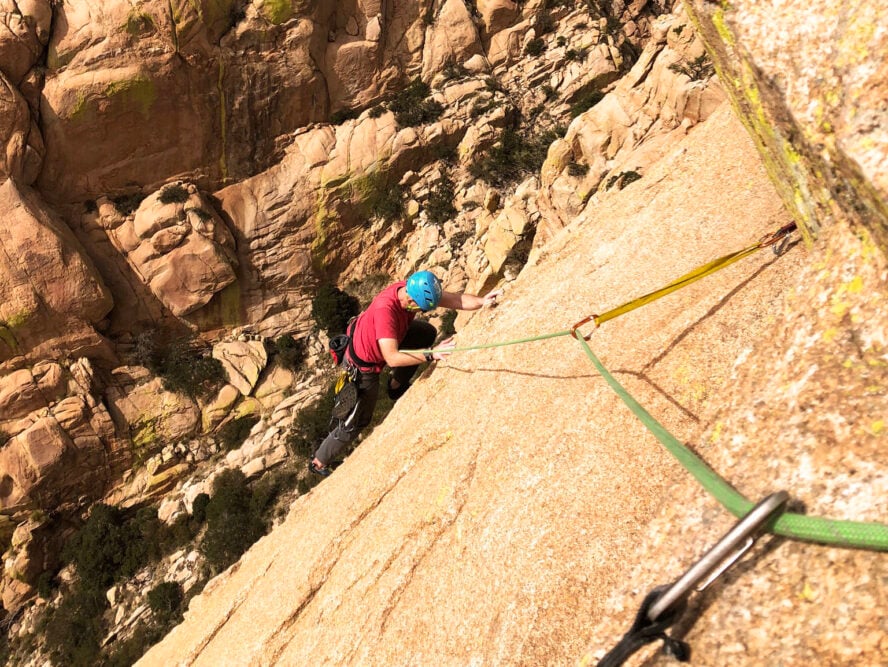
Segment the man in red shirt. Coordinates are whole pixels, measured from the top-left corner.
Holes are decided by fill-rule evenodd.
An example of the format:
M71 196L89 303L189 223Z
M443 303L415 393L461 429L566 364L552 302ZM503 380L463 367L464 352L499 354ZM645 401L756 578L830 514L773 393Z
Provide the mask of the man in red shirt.
M429 354L405 352L400 349L429 349L433 344L438 331L428 322L414 320L417 311L428 312L439 306L452 309L473 310L495 304L500 291L491 292L484 297L443 291L439 279L429 271L420 271L411 275L408 280L394 283L378 294L368 308L358 316L350 332L352 342L345 355L345 364L355 371L358 398L355 406L345 418L336 420L336 425L318 448L308 468L317 475L328 476L331 472L330 463L339 460L359 432L370 423L377 400L379 388L379 374L386 365L392 368L388 389L389 396L396 401L409 388L411 379L422 362L444 359L454 344L448 340Z

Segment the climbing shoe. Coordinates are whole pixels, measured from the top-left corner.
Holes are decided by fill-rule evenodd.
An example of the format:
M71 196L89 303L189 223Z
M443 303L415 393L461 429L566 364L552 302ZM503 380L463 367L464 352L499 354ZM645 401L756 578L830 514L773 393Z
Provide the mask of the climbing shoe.
M308 464L309 471L313 473L322 477L327 477L332 474L332 470L328 467L317 467L313 461L309 461Z

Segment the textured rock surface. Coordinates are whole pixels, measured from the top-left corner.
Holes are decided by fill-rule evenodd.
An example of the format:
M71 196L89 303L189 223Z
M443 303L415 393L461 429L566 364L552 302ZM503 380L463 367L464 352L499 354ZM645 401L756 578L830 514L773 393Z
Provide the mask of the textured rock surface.
M883 55L888 49L888 5L871 1L851 6L818 0L799 8L779 2L733 2L727 9L703 2L688 3L734 101L742 109L745 121L761 146L784 199L802 224L813 233L838 217L854 216L859 224L867 227L878 245L888 252L888 214L885 209L888 187L884 166L888 152L888 64Z
M10 179L0 185L0 246L3 250L0 260L0 289L4 296L0 309L0 362L22 354L30 356L36 361L42 358L41 344L52 341L55 350L63 349L70 356L97 352L103 343L91 325L100 322L112 307L111 298L102 280L69 229L42 202L37 194L28 187L18 186Z
M643 593L679 573L732 522L648 434L591 368L575 342L567 338L454 357L411 390L380 428L325 482L295 504L287 521L194 601L184 623L140 662L146 665L268 662L279 664L568 664L601 656L628 627ZM775 466L799 469L793 437L771 446L786 424L804 416L804 407L783 401L792 414L769 415L756 430L745 417L767 384L782 392L783 377L797 383L809 373L808 358L787 357L771 338L795 334L794 318L806 319L823 297L840 290L834 276L847 280L835 255L796 247L781 259L765 253L604 326L592 339L593 347L629 390L679 438L694 443L717 420L730 424L711 463L743 491L756 498L784 482L795 497L811 499L811 513L865 520L878 518L888 462L866 439L841 437L843 459L866 458L871 492L848 506L841 493L821 495L819 485L837 473L834 460L809 461L805 474L780 479L760 473ZM559 234L515 281L499 309L479 314L460 334L460 344L507 339L564 328L593 309L604 310L717 256L750 243L788 218L738 122L724 107L682 143L680 150ZM739 569L695 625L695 659L702 664L788 664L853 657L858 664L876 664L880 656L878 602L886 565L885 556L773 541L765 555ZM846 415L885 408L882 392L860 396L836 395L832 408ZM884 303L885 277L879 268L862 278L872 293L863 301ZM840 597L855 620L832 628ZM821 287L812 286L805 265L824 264ZM803 579L824 596L824 606L804 599ZM751 384L735 393L735 371ZM736 641L723 644L726 617ZM452 406L465 406L472 419L459 419Z

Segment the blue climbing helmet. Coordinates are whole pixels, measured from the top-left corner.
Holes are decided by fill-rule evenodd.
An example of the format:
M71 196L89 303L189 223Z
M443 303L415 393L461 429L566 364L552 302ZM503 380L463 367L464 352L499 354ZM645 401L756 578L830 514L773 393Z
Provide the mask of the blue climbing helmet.
M424 313L437 307L442 295L442 288L440 280L430 271L425 270L414 273L410 276L406 283L406 291L409 296Z

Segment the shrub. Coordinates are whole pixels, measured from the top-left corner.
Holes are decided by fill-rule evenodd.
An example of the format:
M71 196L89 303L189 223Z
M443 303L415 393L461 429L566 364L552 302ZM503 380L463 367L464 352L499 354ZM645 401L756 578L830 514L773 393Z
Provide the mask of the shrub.
M498 143L485 153L480 160L469 167L470 173L477 178L482 178L491 184L501 186L518 181L523 175L538 171L544 162L549 146L559 135L559 129L544 131L528 136L514 128L507 128Z
M141 510L132 521L127 522L122 512L115 507L99 503L92 507L88 519L78 532L65 544L62 554L64 560L74 564L83 586L87 588L101 590L107 588L120 578L131 576L151 558L159 556L156 536L160 524L153 509Z
M158 201L163 204L178 203L185 203L189 197L189 192L185 187L178 183L174 183L164 186L159 192L158 197Z
M246 439L254 425L259 422L259 417L254 415L245 415L230 421L221 426L218 431L218 436L222 446L225 451L231 451L241 446Z
M403 213L404 205L399 185L395 182L390 181L388 170L380 169L352 180L348 185L351 196L357 198L361 203L365 214L369 217L377 217L388 220L400 218Z
M111 200L119 212L125 216L134 212L139 206L146 196L140 193L131 193L129 194L123 194L111 197Z
M349 120L357 118L360 114L360 109L344 108L332 113L331 112L329 119L331 124L335 125L339 125Z
M183 600L183 592L180 584L173 582L164 582L149 590L147 597L148 603L154 617L160 625L165 626L181 618L181 608Z
M444 111L444 107L439 103L428 98L430 91L430 87L420 79L416 78L405 88L389 101L388 107L395 115L396 121L403 127L411 127L433 122L439 118Z
M582 49L568 49L565 54L566 59L570 61L583 61L586 57L588 53L587 49L580 48Z
M627 186L627 185L640 179L642 177L638 172L630 170L611 176L607 181L605 185L605 190L609 190L615 186L620 190Z
M307 458L311 457L322 439L329 433L331 416L334 399L332 383L327 392L312 404L299 411L288 435L287 445L291 452L295 455Z
M301 369L307 357L307 342L305 338L295 339L291 334L286 334L279 337L274 341L272 350L276 357L279 364L285 368L294 372Z
M574 101L570 108L570 113L571 117L577 116L586 111L594 106L604 98L604 93L598 90L594 89L581 93Z
M456 80L464 78L469 74L468 70L461 64L452 59L448 59L445 63L442 72L445 81Z
M589 170L589 165L585 164L581 164L576 162L570 162L567 166L567 170L569 175L573 177L579 177L583 176L587 174Z
M537 37L530 40L525 46L524 50L527 55L532 56L539 56L545 49L545 42L541 37Z
M44 631L45 647L54 665L63 665L73 667L92 667L97 663L102 635L101 615L107 606L103 590L78 587L62 598L57 609L51 612Z
M432 186L425 206L425 210L429 221L434 224L440 226L456 215L457 211L453 204L454 198L454 186L452 181L449 177L445 176Z
M199 523L204 523L206 520L206 508L210 500L210 496L206 493L201 493L197 495L192 503L192 518Z
M172 341L163 341L155 331L145 331L137 337L133 353L134 360L162 379L163 385L166 390L198 397L209 395L225 382L226 375L221 362L202 353L192 337L178 338Z
M216 479L213 486L213 493L206 507L207 529L200 548L212 570L216 572L222 571L233 563L257 540L264 534L264 525L251 507L251 494L244 474L238 469L230 469L222 472Z
M312 302L312 316L320 330L326 331L330 336L345 331L348 320L359 313L360 305L357 299L332 284L322 285Z
M693 81L709 79L714 73L714 66L709 58L707 53L704 53L688 63L674 63L669 66L670 70L679 74L683 74Z

